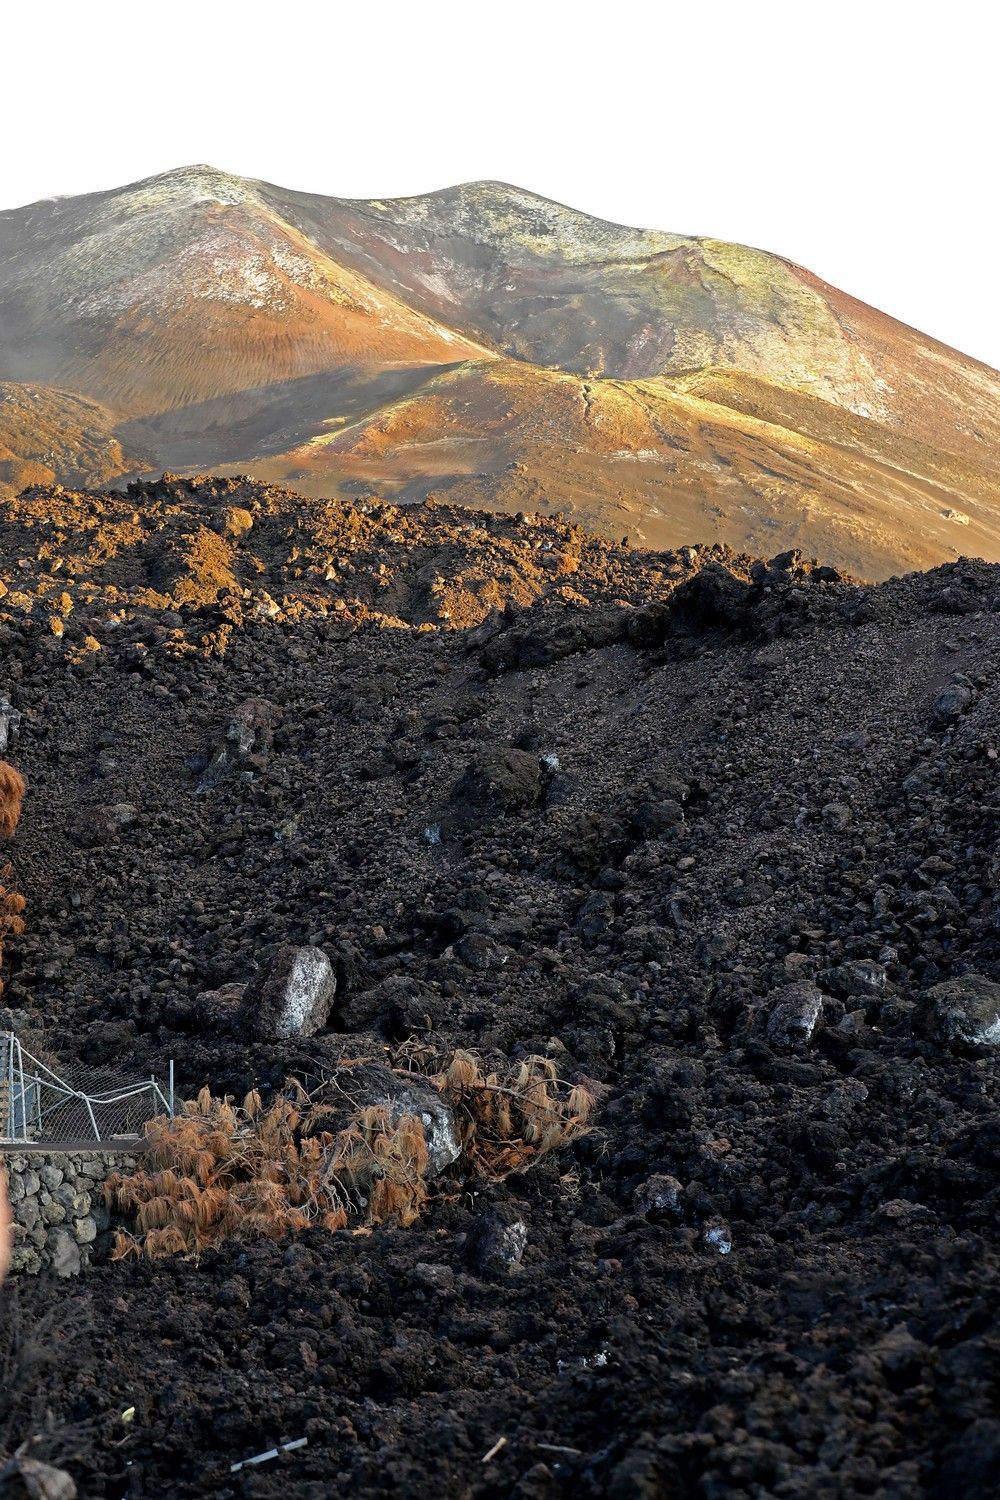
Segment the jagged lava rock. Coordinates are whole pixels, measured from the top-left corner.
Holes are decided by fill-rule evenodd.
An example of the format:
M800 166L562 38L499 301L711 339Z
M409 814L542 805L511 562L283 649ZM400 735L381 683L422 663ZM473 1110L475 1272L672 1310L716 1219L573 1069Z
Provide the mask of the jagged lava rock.
M953 682L941 691L936 698L933 707L933 716L935 723L941 726L949 724L960 716L972 704L973 692L967 685L961 682Z
M767 1036L772 1043L781 1047L791 1047L809 1041L822 1011L823 997L818 988L809 981L797 981L783 987L771 997L770 1010L767 1022Z
M536 804L540 798L542 777L540 760L537 755L512 747L489 747L482 750L468 766L453 788L450 800L450 820L462 827L495 818Z
M931 1004L933 1026L940 1037L953 1048L1000 1046L1000 985L978 974L969 974L936 984L927 993L926 998Z
M520 1264L528 1241L528 1227L522 1218L508 1205L498 1205L476 1221L466 1246L467 1258L477 1270L491 1272L508 1272Z
M259 1040L282 1040L315 1035L327 1022L336 991L336 978L329 959L321 948L279 945L272 953L266 964L250 982L243 996L241 1011L242 1024L250 1035Z
M666 1212L679 1217L683 1211L683 1184L673 1175L657 1173L649 1177L634 1190L633 1202L637 1212L644 1214L659 1212Z

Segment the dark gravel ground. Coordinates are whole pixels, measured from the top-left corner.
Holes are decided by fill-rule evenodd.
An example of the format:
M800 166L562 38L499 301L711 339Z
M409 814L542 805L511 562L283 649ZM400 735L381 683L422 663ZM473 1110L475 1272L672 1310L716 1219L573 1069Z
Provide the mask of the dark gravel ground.
M6 1451L37 1435L37 1453L67 1467L85 1496L326 1496L333 1491L472 1497L994 1495L1000 1482L996 1054L990 1022L999 1009L1000 568L969 561L867 588L787 557L765 565L717 551L638 555L554 521L308 502L238 480L136 487L125 499L37 492L9 505L0 530L0 682L23 717L11 756L31 787L12 853L29 909L2 1000L63 1059L159 1069L173 1056L183 1092L272 1086L419 1037L438 1047L473 1046L492 1059L548 1052L568 1081L586 1074L608 1088L592 1134L504 1184L453 1181L414 1227L232 1246L192 1263L98 1265L76 1283L22 1279L4 1294L0 1434ZM331 1030L308 1042L267 1046L228 1031L213 992L247 979L273 942L322 944L340 977ZM206 769L237 709L251 698L274 706L249 752L216 779ZM480 1252L496 1216L528 1226L521 1266L490 1270ZM305 1435L308 1446L233 1476L229 1463Z

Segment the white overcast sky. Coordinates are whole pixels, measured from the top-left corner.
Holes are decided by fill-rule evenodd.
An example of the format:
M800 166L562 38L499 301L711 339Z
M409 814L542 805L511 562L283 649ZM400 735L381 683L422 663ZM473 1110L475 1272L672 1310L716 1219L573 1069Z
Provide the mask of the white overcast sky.
M358 198L410 194L476 178L500 178L618 222L741 241L783 254L864 300L994 366L1000 366L1000 299L997 294L998 36L984 0L794 0L658 0L379 0L296 0L91 0L7 7L0 42L5 53L0 208L123 183L197 161L304 190Z

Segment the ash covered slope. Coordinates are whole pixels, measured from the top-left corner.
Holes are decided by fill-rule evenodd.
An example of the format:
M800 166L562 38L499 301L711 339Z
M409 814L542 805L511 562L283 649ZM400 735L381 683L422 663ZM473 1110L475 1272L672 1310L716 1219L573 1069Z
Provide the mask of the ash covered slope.
M464 328L513 358L583 374L638 381L710 368L741 372L810 394L976 461L1000 447L997 372L858 302L778 255L713 239L632 229L604 221L500 182L476 182L414 198L366 202L322 198L261 186L263 195L318 243L430 314Z
M360 1494L406 1493L557 1497L678 1493L990 1493L1000 1458L992 1401L1000 1263L990 1237L997 1209L996 1053L955 1030L1000 980L997 928L1000 568L964 562L869 589L787 556L766 565L723 551L641 554L550 519L493 517L439 507L321 505L241 480L140 486L121 500L39 492L18 502L0 539L5 682L24 718L15 757L31 784L15 852L29 923L4 998L65 1057L177 1064L180 1088L266 1086L419 1036L431 1047L476 1046L490 1058L546 1052L568 1080L584 1072L609 1087L595 1134L531 1173L435 1204L414 1228L227 1249L192 1264L103 1267L60 1295L64 1320L90 1320L42 1379L63 1456L87 1494L118 1494L136 1468L169 1494L228 1493L230 1462L302 1434L310 1445L254 1479L255 1493L308 1500L337 1472ZM341 976L330 1030L306 1044L264 1047L226 1029L215 990L248 977L269 942L321 943ZM243 768L205 788L205 760L247 698L275 706L274 738ZM524 1221L529 1239L519 1272L484 1271L473 1250L488 1209ZM463 800L470 766L496 799ZM29 1320L52 1293L24 1285ZM31 1376L11 1408L29 1421ZM124 1447L117 1414L138 1408ZM97 1350L101 1381L82 1380ZM56 538L65 576L49 571Z
M127 415L147 415L213 397L346 366L425 365L455 362L478 348L329 257L269 207L254 184L207 168L190 168L108 192L47 201L0 214L0 373L17 380L39 380L73 387Z
M0 498L9 498L30 485L59 483L97 486L114 481L129 470L147 467L150 461L148 454L124 448L116 433L115 415L95 402L61 390L15 382L0 382Z
M930 564L965 552L1000 558L998 374L849 299L779 257L715 241L621 228L499 183L475 183L414 199L353 201L303 194L195 166L112 191L0 213L0 378L60 384L111 407L120 443L170 469L236 468L319 495L356 496L370 490L407 503L433 493L498 510L570 508L588 525L656 547L711 540L758 553L798 544L866 577ZM56 478L77 482L69 464Z

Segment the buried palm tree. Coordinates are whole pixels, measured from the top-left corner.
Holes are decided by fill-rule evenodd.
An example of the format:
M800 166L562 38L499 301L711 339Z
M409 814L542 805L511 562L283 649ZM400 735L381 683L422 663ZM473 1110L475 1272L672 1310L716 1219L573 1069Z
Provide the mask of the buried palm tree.
M431 1192L424 1123L415 1115L395 1116L389 1104L372 1104L356 1110L338 1132L321 1129L330 1109L314 1103L298 1083L291 1079L266 1110L255 1092L238 1105L212 1096L207 1087L176 1116L149 1122L142 1168L131 1176L115 1175L105 1184L108 1205L133 1218L135 1231L116 1230L113 1257L195 1254L230 1238L280 1238L312 1226L334 1231L354 1223L363 1229L393 1218L404 1227L415 1222ZM586 1132L594 1104L592 1085L562 1086L549 1059L532 1057L501 1072L486 1072L476 1054L459 1051L444 1059L415 1044L399 1053L406 1072L421 1071L454 1108L463 1150L451 1174L497 1179L529 1167L543 1156Z

